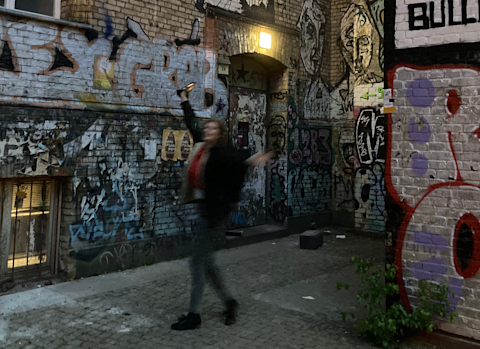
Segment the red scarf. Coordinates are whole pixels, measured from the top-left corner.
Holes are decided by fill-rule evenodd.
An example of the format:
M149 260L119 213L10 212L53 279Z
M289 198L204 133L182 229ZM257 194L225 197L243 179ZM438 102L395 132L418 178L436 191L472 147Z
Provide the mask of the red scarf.
M203 171L204 165L201 161L206 149L202 147L195 156L189 168L188 173L188 177L190 185L195 189L204 189L203 176Z

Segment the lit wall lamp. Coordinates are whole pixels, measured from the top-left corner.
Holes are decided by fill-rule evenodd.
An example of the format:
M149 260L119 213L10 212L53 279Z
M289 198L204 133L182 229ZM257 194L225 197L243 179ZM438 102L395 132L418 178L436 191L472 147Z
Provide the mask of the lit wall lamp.
M270 34L262 32L260 34L260 47L266 49L270 49L271 47L271 34Z

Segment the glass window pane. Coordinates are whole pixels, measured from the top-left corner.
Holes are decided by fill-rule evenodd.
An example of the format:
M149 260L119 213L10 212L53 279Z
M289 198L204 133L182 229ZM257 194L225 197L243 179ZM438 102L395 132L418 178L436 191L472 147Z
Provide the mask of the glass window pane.
M5 6L4 2L5 4L5 0L0 0L0 6L4 7Z
M15 0L15 9L33 12L46 15L53 16L54 12L54 0Z
M13 189L10 238L10 242L8 268L15 268L44 263L46 263L49 214L50 202L50 181L35 181L30 183L22 183L13 185Z

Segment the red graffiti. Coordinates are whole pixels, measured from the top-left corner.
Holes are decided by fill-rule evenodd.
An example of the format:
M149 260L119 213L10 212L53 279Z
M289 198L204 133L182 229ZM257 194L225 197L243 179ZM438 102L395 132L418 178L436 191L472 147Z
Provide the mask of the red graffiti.
M395 259L395 263L398 268L397 281L404 306L407 310L412 311L410 298L415 296L407 292L407 281L412 277L416 279L431 278L447 283L456 296L451 301L452 308L456 307L462 293L464 278L475 277L480 269L480 222L474 214L468 211L468 207L464 204L462 194L479 193L480 187L477 183L470 183L466 175L462 177L466 161L458 145L459 136L446 127L436 134L437 139L419 137L417 131L405 136L405 141L412 145L412 150L422 150L423 145L436 142L441 138L448 141L448 159L453 165L450 176L439 179L435 178L438 173L434 171L416 176L425 180L425 191L421 190L417 196L401 197L398 182L398 174L394 175L393 170L400 166L407 170L406 162L399 165L400 158L406 154L400 154L394 135L398 135L397 126L398 114L395 121L392 114L388 114L387 130L388 138L385 174L385 181L388 192L403 210L405 215L397 233ZM465 111L460 111L461 101L459 91L450 89L439 96L412 94L407 93L408 102L415 108L424 108L436 98L445 98L445 121L459 113L458 117L468 117ZM397 70L401 68L417 71L417 82L426 80L424 71L439 69L470 69L480 71L476 68L452 65L430 67L410 65L399 65L387 73L387 88L393 88L394 80L398 80ZM435 223L436 214L428 213L431 220L423 222L422 218L427 217L425 211L432 208L442 210L446 223ZM416 249L421 246L422 250L430 254L430 258L415 255ZM446 273L450 266L455 268L456 274ZM480 127L472 133L480 139ZM442 87L435 86L434 91L442 91ZM423 88L422 82L412 88ZM422 155L422 161L429 159ZM435 251L447 251L441 253Z
M461 102L461 100L456 90L450 90L449 92L448 90L446 102L447 119L452 117L458 110L460 106Z

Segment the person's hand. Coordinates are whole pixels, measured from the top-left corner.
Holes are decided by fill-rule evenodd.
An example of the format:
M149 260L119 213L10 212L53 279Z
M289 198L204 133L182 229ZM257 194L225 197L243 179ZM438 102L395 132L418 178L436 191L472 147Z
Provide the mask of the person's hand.
M182 102L187 101L188 101L188 94L186 90L184 88L180 93L179 95L181 99Z
M266 153L260 152L252 156L248 159L247 160L247 164L252 167L261 166L265 165L268 161L274 157L275 153L274 151L271 151Z

